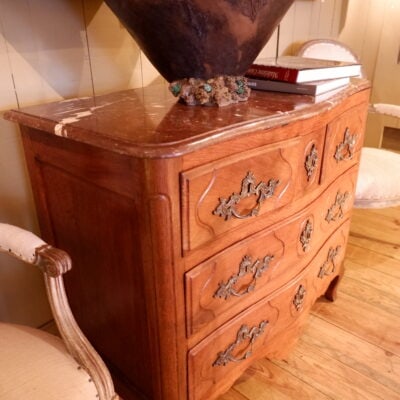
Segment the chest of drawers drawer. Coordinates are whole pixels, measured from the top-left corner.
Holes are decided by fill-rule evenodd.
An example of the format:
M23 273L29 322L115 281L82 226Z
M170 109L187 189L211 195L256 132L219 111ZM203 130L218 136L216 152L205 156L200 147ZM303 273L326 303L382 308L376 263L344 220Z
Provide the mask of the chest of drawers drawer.
M241 227L251 225L255 217L259 219L266 215L272 216L275 210L280 209L319 185L321 164L325 134L325 129L321 129L304 136L262 147L247 152L243 152L191 170L183 173L181 178L182 184L183 228L183 248L187 251L193 250L212 241L214 245L219 238L223 238L226 242L237 240L237 233Z

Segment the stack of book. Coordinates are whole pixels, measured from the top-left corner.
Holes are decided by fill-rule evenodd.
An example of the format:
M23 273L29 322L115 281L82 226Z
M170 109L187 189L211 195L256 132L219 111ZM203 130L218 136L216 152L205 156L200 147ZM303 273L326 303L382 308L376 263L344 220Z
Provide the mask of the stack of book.
M350 77L360 76L361 72L361 65L357 63L338 61L298 57L299 56L281 56L283 57L260 59L251 65L246 74L248 81L248 86L256 90L275 91L289 93L293 93L320 97L324 94L333 94L350 83Z

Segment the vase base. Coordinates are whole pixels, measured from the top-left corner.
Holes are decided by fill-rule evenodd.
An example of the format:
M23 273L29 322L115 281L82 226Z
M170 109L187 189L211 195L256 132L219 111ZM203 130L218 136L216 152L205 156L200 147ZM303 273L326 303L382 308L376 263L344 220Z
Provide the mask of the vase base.
M217 106L221 107L240 102L247 101L250 94L250 89L247 84L247 79L242 76L232 76L222 75L214 78L207 79L191 78L187 78L175 81L169 84L169 88L174 96L179 97L180 101L187 105Z

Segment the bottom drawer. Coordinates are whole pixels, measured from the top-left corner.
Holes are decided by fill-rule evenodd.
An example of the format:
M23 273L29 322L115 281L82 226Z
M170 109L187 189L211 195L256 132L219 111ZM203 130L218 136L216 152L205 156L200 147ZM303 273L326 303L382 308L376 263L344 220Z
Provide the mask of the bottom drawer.
M214 332L189 351L188 357L189 379L189 399L194 400L214 399L227 390L247 367L255 360L261 357L282 357L297 337L303 321L312 305L318 297L324 294L334 278L340 274L350 222L346 221L326 242L306 269L300 274L281 288L249 308Z

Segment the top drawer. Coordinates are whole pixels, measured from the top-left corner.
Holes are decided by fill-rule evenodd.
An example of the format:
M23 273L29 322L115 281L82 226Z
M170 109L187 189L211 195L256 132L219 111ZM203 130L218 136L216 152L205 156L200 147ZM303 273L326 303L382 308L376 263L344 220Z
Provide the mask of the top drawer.
M367 109L365 104L361 104L350 109L345 112L338 118L334 121L328 124L327 131L321 180L323 182L332 180L349 168L359 162L361 148L363 144L365 123L366 123Z
M325 130L321 129L304 136L265 146L222 159L182 173L183 244L184 251L193 250L210 241L226 235L230 235L238 228L252 223L255 217L260 217L289 203L299 195L311 190L320 183L320 163L317 156L322 154L325 135ZM232 237L232 242L241 237Z

